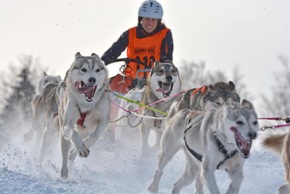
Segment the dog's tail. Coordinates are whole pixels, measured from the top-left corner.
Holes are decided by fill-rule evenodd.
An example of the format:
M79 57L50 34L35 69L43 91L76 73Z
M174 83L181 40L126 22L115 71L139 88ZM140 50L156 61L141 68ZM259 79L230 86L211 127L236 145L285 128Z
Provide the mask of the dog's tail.
M261 143L262 143L262 145L279 154L281 154L283 149L283 145L285 137L288 134L274 134L276 135L271 135L263 139Z

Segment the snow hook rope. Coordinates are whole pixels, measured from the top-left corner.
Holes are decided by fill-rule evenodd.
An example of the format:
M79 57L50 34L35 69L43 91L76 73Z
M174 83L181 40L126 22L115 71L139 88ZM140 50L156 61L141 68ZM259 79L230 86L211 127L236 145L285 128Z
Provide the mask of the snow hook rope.
M287 123L288 124L284 124L269 126L265 126L260 129L263 131L265 131L267 129L273 129L285 127L289 127L290 125L290 118L276 117L266 117L264 118L259 118L257 119L264 120L270 120L283 121Z

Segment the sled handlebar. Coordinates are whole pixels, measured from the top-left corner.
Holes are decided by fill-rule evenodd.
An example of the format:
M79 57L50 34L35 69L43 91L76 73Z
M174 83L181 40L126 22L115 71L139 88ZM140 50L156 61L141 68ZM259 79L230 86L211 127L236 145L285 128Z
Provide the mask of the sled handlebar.
M118 58L120 59L116 59L116 60L109 63L107 64L116 63L114 62L119 62L123 61L127 63L132 62L133 62L143 65L145 68L149 65L147 64L146 63L136 59L130 58Z

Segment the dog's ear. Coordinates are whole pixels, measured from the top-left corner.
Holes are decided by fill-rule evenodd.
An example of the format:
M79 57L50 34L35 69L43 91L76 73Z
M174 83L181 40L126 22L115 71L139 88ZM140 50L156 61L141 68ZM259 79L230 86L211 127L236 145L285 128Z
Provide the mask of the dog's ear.
M44 70L43 75L43 76L47 76L48 75Z
M157 66L161 63L159 61L155 61L154 64L154 66Z
M80 52L77 52L75 55L75 59L76 59L82 56Z
M235 85L232 81L229 81L228 85L229 83L229 87L231 90L235 90Z
M94 53L92 53L91 56L99 60L100 60L100 59L99 55L98 55Z
M241 103L243 107L245 107L249 109L253 109L253 104L247 100L245 99L243 99L242 103Z

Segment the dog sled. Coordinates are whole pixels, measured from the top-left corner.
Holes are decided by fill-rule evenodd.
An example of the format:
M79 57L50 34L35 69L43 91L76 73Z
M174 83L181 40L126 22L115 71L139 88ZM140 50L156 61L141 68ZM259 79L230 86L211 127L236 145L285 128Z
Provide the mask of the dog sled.
M111 123L105 138L110 142L113 144L115 137L115 130L117 126L118 128L116 120L118 119L119 109L120 111L121 100L120 96L125 96L132 88L142 89L146 83L146 74L148 74L151 70L151 68L148 68L148 64L139 60L131 58L120 58L110 63L113 63L124 62L124 64L120 66L119 71L117 74L112 77L109 78L109 82L111 93L112 104L111 109ZM130 67L127 65L130 63L134 63L139 67L135 75L137 75L133 79L130 75L129 77L130 71Z
M110 78L110 87L111 91L123 95L127 94L130 89L135 88L142 89L146 83L146 74L150 73L151 68L148 68L148 64L139 60L130 58L121 58L111 62L113 63L120 62L124 62L126 63L119 68L119 73L116 75ZM135 79L131 78L133 77L128 76L130 69L131 68L126 65L129 63L136 63L137 66L142 67L137 70Z

